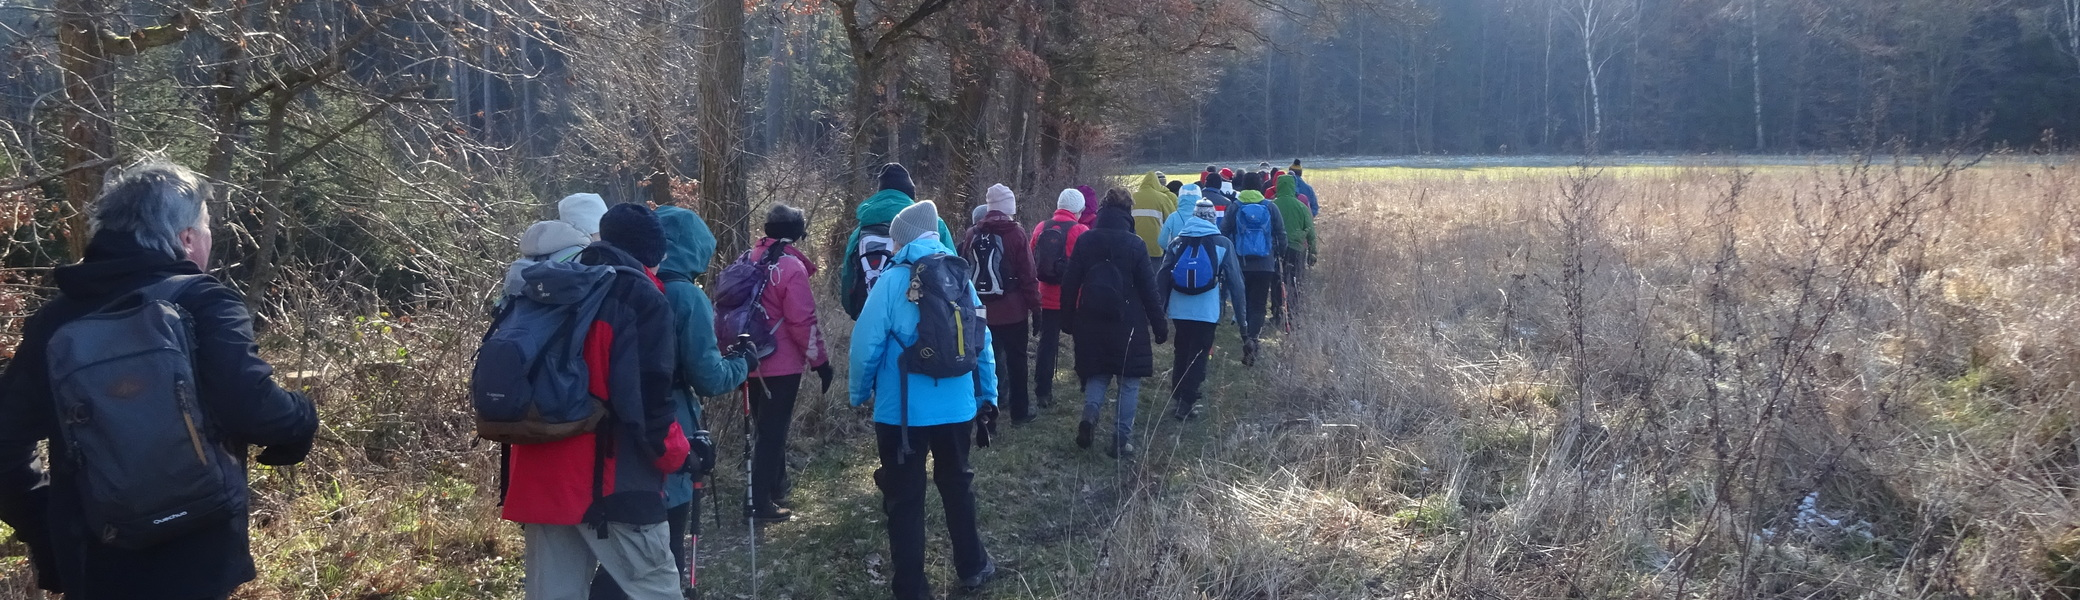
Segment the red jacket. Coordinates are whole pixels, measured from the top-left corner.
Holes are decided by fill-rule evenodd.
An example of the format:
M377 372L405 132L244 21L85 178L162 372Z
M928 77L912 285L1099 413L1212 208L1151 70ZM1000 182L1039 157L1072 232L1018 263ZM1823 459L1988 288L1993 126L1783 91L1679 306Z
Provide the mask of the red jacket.
M1060 310L1062 306L1060 295L1060 285L1039 282L1040 304L1043 309ZM1065 254L1072 257L1077 241L1083 233L1089 230L1089 226L1079 223L1069 229L1067 243L1065 247ZM1080 216L1065 210L1057 209L1050 221L1077 222ZM1036 246L1040 233L1049 221L1043 221L1035 226L1029 238L1029 250ZM1041 260L1039 256L1032 256L1033 261Z
M609 414L597 431L550 443L512 446L507 462L509 474L501 517L508 521L547 525L576 525L596 516L600 520L636 524L664 522L663 486L666 474L680 469L689 453L688 441L676 422L670 395L676 352L672 337L670 310L655 276L640 279L619 276L587 335L584 352L592 395L607 403ZM581 252L580 261L586 264L612 264L642 267L625 253L602 241ZM599 498L593 496L594 464L603 465ZM612 442L606 457L596 460L602 433Z

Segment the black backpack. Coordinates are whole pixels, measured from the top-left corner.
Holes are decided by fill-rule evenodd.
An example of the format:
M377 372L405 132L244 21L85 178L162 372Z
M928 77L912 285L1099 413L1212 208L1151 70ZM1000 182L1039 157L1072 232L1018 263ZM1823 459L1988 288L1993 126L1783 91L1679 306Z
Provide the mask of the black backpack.
M1037 279L1048 284L1059 285L1069 263L1068 241L1070 232L1078 223L1071 221L1050 220L1045 224L1036 238L1033 250Z
M976 232L969 245L967 259L974 267L973 279L976 293L980 296L998 298L1005 296L1016 283L1002 268L1004 253L1004 241L1002 237L994 233Z
M132 550L149 547L223 522L244 510L242 494L228 473L244 467L217 442L198 395L192 318L173 301L188 287L206 279L206 275L182 275L141 288L58 328L49 339L47 365L59 435L51 443L64 445L69 463L58 467L69 470L77 485L88 532L100 543Z
M1108 258L1091 267L1084 277L1077 299L1076 318L1093 320L1110 323L1122 323L1126 321L1131 288L1126 273L1113 260Z
M561 440L594 431L608 414L605 402L591 394L589 369L583 358L586 338L617 276L643 277L642 272L626 267L595 266L576 263L543 262L524 269L524 294L510 299L504 311L484 337L471 374L470 387L478 437L506 444L536 444Z
M982 308L970 292L970 266L959 256L941 253L922 258L914 262L906 298L918 306L919 316L915 341L905 348L898 360L901 395L902 455L908 455L908 374L921 374L938 380L973 374L985 349L987 326Z

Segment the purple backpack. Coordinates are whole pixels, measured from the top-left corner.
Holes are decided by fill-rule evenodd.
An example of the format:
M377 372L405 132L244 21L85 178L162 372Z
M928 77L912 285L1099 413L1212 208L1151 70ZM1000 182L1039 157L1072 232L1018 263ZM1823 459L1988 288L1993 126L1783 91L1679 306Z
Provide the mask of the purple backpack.
M754 261L749 249L718 274L714 300L716 311L715 326L718 340L732 340L741 334L747 335L756 357L763 359L777 350L775 335L778 324L767 326L769 316L761 300L771 280L779 258L785 255L785 242L770 245L763 259Z

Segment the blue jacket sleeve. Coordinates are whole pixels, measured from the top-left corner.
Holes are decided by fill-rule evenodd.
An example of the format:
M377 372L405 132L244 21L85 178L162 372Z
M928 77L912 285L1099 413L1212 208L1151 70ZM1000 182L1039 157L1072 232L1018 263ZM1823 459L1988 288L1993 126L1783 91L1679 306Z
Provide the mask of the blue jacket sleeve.
M740 358L723 358L719 351L719 342L713 329L714 313L709 298L692 283L675 281L668 284L671 305L682 310L683 314L675 315L679 322L677 365L680 372L686 373L696 395L705 397L727 395L745 380L748 370L744 360Z
M884 273L869 293L864 306L855 324L850 343L848 378L848 391L851 405L858 406L872 399L877 376L886 353L887 342L890 334L890 309L898 286L887 283L900 278L907 285L909 272L907 267L895 267Z
M1238 327L1246 327L1246 285L1237 254L1230 240L1223 238L1217 242L1223 256L1219 284L1227 293Z

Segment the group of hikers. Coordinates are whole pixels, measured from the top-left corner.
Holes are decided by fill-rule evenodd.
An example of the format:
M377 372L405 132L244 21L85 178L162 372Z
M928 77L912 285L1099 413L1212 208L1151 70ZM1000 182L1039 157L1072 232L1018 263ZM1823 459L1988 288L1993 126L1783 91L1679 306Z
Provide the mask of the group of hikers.
M984 586L998 571L979 533L968 452L996 436L1000 395L1015 426L1030 423L1051 405L1061 334L1073 335L1074 371L1085 395L1074 443L1091 449L1109 394L1116 408L1106 454L1129 459L1141 381L1155 375L1153 346L1175 340L1172 418L1197 419L1224 298L1240 332L1243 364L1253 365L1265 323L1279 323L1317 249L1312 223L1320 205L1297 160L1287 170L1207 168L1192 182L1148 172L1129 190L1062 189L1051 218L1025 226L1011 188L994 184L957 236L899 163L880 169L879 190L858 204L838 275L836 300L853 319L846 382L851 405L872 404L894 595L904 599L932 597L925 573L927 456L945 513L957 582L966 589ZM826 393L836 376L817 315L816 262L796 246L810 232L803 210L778 204L765 213L762 238L700 286L717 249L716 237L688 201L655 207L579 192L557 202L557 216L525 229L470 377L470 397L479 437L500 443L500 516L523 526L526 598L681 598L694 589L701 483L717 462L701 398L740 398L746 436L744 517L756 524L791 520L787 433L806 374ZM246 456L255 444L262 465L296 465L309 453L318 423L310 400L273 382L241 296L209 276L209 184L184 167L156 161L123 170L91 209L92 232L83 261L53 271L59 294L24 322L22 343L0 378L0 516L27 545L40 587L76 598L224 598L255 574L247 536Z

